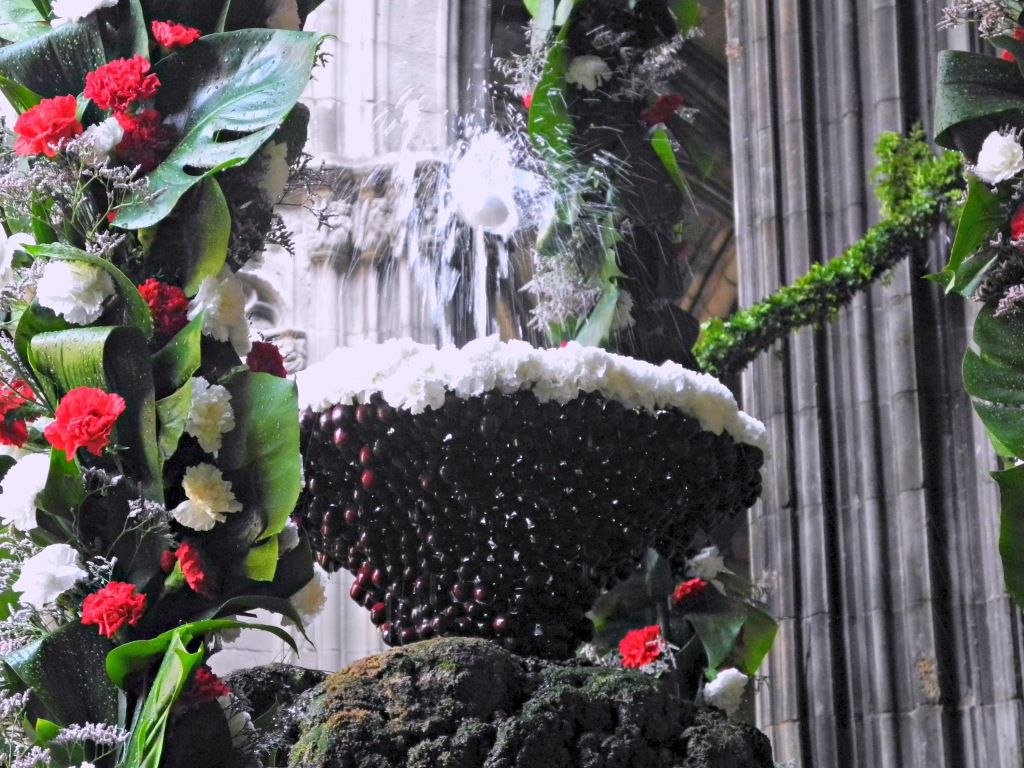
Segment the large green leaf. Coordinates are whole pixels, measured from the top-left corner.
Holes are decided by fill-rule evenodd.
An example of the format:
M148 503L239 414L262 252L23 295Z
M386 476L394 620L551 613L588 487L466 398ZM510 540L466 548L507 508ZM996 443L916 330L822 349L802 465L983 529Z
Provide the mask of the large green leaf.
M188 629L182 627L172 631L158 671L151 685L137 717L125 750L126 755L124 764L133 768L159 768L161 760L165 732L174 705L180 696L185 684L192 672L203 660L204 652L202 648L190 654L186 647L190 639Z
M1005 209L1004 196L993 192L979 179L971 175L968 179L968 196L960 217L953 246L946 267L933 278L943 286L947 292L955 291L967 297L973 295L988 269L998 259L997 255L978 251L1003 227L1007 217Z
M730 612L728 613L689 613L685 616L694 629L704 647L709 668L716 669L733 654L741 631L748 618L744 612Z
M231 230L231 216L226 199L218 182L212 177L203 180L184 195L174 211L158 225L155 237L147 258L147 272L166 275L165 281L180 285L188 296L194 296L204 278L218 275L226 262Z
M773 644L778 630L778 624L771 615L759 607L746 605L747 616L736 645L735 652L736 666L747 675L754 675Z
M0 91L14 109L19 114L29 109L39 103L41 99L39 95L4 76L0 76Z
M298 100L308 81L322 36L300 32L245 30L206 36L161 61L154 67L162 85L155 105L181 137L178 144L163 163L149 175L152 190L159 190L159 196L150 202L143 194L130 198L120 208L114 225L125 228L150 227L168 216L184 193L205 177L247 160L274 132Z
M680 191L686 191L689 187L679 166L672 143L665 128L658 128L653 131L650 139L652 148L662 164L669 178Z
M92 24L84 22L74 22L51 29L46 33L0 49L0 74L45 99L60 95L76 95L83 92L86 74L108 61L100 31Z
M42 34L49 31L49 27L33 0L5 0L0 6L0 38L9 42L14 43Z
M73 461L68 461L63 451L50 450L50 466L45 487L37 497L38 523L40 528L52 534L62 541L66 541L73 536L75 515L87 497L81 483L79 466Z
M29 361L39 380L55 402L71 389L82 386L97 387L109 392L116 392L125 400L126 408L118 419L110 440L125 448L118 456L129 475L141 483L149 499L162 502L163 494L157 439L155 398L146 339L136 327L118 326L112 327L86 328L38 334L32 338L29 351Z
M248 509L259 509L263 517L263 530L258 540L277 535L285 526L296 504L301 487L301 460L299 446L297 392L294 382L264 373L242 372L224 383L230 393L236 421L236 428L224 436L223 445L217 463L232 480L238 497Z
M991 474L1000 488L1001 520L999 546L1007 591L1018 606L1024 608L1024 465Z
M549 162L549 166L556 172L562 164L568 162L571 156L570 139L574 131L572 120L568 112L565 99L567 40L571 24L563 25L550 49L539 81L534 91L528 118L528 131L531 139Z
M687 35L699 25L701 10L700 3L696 0L674 0L672 8L681 34Z
M26 246L25 250L34 256L41 257L52 260L80 261L107 272L115 283L118 299L119 313L113 320L122 325L129 325L139 329L148 340L153 334L153 320L149 308L135 284L111 262L65 244L55 243L44 245Z
M156 395L159 399L166 397L183 386L199 368L202 362L202 333L203 313L200 313L174 336L164 347L153 356L153 372Z
M1024 119L1024 79L1016 65L993 56L957 51L941 51L938 56L935 119L936 143L947 148L960 150L971 159L975 160L986 135L1006 125L1021 124Z
M113 646L112 642L100 635L94 627L72 621L31 644L9 654L2 660L26 687L30 688L44 711L40 714L47 719L62 725L91 722L116 724L117 720L117 693L104 671L104 659Z
M194 639L208 634L231 629L256 629L269 632L288 644L292 649L297 651L294 639L285 631L275 626L251 623L230 619L212 619L187 623L149 639L125 643L109 651L103 665L110 680L115 686L123 688L128 677L148 669L155 658L165 654L178 642L189 644Z
M158 425L158 443L161 459L165 461L171 457L177 449L188 422L188 416L191 408L192 390L191 380L188 380L181 388L172 394L156 402L156 406Z
M1024 457L1024 410L1021 405L1024 388L1024 326L1024 319L1012 314L997 318L992 305L986 305L979 314L974 327L974 339L978 352L968 351L965 356L963 371L965 389L972 398L975 410L1000 454Z

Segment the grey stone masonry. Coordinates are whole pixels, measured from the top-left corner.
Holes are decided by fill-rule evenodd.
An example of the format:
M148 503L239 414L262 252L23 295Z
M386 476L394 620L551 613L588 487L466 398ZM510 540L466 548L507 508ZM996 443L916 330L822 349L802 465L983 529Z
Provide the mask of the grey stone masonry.
M1021 617L1004 593L997 549L998 500L987 473L996 463L962 389L960 366L970 324L962 300L944 296L922 277L941 268L949 245L945 234L824 328L804 330L758 361L744 374L744 409L767 422L772 442L771 478L763 501L750 515L754 575L767 574L775 584L772 606L782 624L757 701L758 721L773 741L777 761L824 768L1020 768L1024 763L1024 703L1021 685ZM968 44L967 31L936 32L940 3L927 0L728 0L740 304L747 305L804 273L813 262L836 256L878 218L868 179L874 142L881 131L906 131L918 120L929 130L937 49Z

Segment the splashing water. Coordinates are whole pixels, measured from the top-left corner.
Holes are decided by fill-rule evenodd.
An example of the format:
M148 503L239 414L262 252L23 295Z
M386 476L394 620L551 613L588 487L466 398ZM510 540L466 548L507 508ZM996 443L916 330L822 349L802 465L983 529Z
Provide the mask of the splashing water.
M420 122L419 102L411 98L393 113L397 116L381 129L384 135L399 135L397 158L388 170L388 181L383 192L389 209L390 244L389 269L396 269L403 258L425 302L427 312L443 343L455 341L458 319L473 318L472 335L481 336L494 333L488 273L494 270L502 280L509 276L509 242L521 232L542 228L554 213L553 191L542 171L542 163L529 145L521 114L512 112L504 122L514 128L505 134L478 118L464 120L459 128L460 138L432 158L411 149Z

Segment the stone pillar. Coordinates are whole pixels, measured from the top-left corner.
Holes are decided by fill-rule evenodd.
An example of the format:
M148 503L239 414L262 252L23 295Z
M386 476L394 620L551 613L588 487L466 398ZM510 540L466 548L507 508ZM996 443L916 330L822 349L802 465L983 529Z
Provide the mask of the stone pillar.
M997 552L998 510L995 489L986 476L995 460L962 392L959 369L967 338L962 301L941 296L922 276L941 268L949 242L939 236L935 246L895 269L890 281L863 295L826 328L802 331L756 362L744 375L744 409L767 422L773 451L766 495L750 516L754 575L770 575L775 586L771 607L781 621L779 637L764 670L769 679L757 696L758 723L772 739L779 762L834 768L1016 768L1024 763L1024 699L1020 677L1021 615L1004 594ZM804 273L811 263L838 255L878 217L867 179L873 142L882 130L906 131L918 120L930 124L936 50L951 42L935 29L940 4L924 0L728 0L740 303L743 307Z

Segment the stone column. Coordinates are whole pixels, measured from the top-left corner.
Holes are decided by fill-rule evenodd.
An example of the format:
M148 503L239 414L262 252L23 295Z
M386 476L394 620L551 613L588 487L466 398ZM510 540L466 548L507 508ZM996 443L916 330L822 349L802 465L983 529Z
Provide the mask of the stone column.
M967 338L962 301L941 296L922 276L941 268L948 242L940 236L934 246L896 269L887 284L877 286L822 330L804 330L756 362L744 375L744 409L767 422L772 437L771 481L751 520L754 575L771 575L775 587L771 605L782 624L757 700L758 722L773 740L777 760L833 768L1016 768L1024 763L1024 702L1020 674L1021 616L1003 593L997 550L998 510L995 490L985 474L995 462L962 391L959 369ZM906 131L918 120L930 127L936 50L950 42L935 30L939 4L925 0L728 0L740 303L746 306L805 272L811 263L838 255L878 217L868 180L872 144L882 130Z

